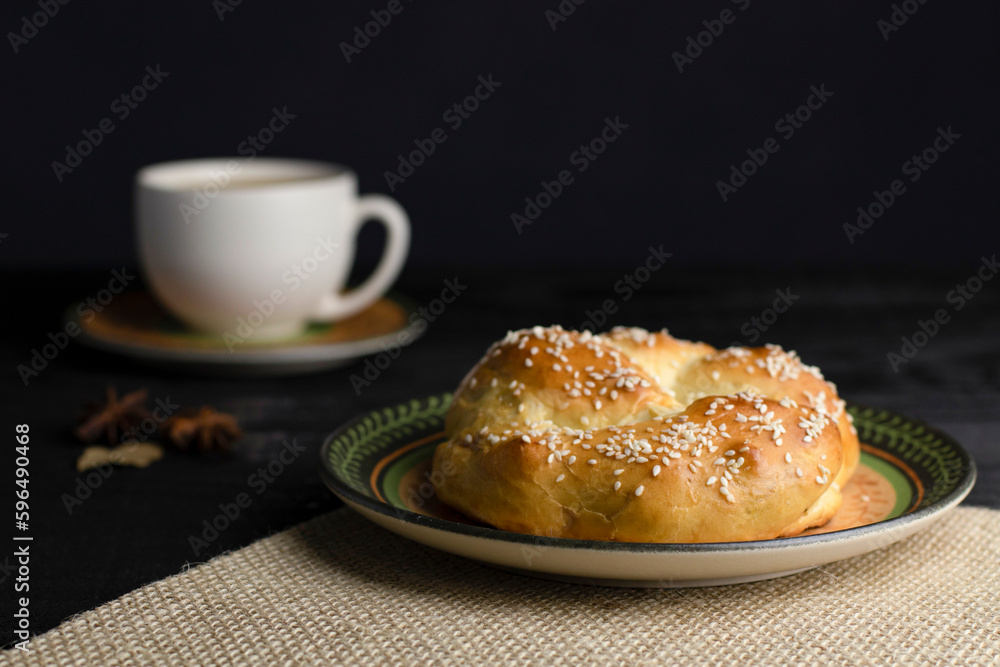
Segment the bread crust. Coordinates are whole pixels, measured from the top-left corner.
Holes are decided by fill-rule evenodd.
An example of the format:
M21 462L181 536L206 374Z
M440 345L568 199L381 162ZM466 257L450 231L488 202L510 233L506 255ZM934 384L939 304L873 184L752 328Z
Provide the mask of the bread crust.
M813 368L776 346L716 350L709 345L676 339L663 332L619 328L602 335L537 327L512 333L492 347L460 384L446 419L447 441L438 446L433 462L439 498L469 516L505 530L558 537L635 542L708 542L758 540L790 535L827 522L841 505L840 487L857 465L857 439L834 387Z

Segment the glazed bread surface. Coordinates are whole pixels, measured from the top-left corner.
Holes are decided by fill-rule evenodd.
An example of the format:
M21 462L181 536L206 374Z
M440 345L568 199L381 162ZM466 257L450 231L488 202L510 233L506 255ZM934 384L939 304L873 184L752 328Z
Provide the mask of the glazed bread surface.
M835 389L817 370L777 347L716 349L709 346L635 328L617 328L603 335L538 327L511 333L492 347L461 383L445 421L448 439L435 450L434 463L438 497L464 514L504 530L557 537L638 542L711 542L757 540L791 535L827 522L841 505L840 489L858 464L859 441Z

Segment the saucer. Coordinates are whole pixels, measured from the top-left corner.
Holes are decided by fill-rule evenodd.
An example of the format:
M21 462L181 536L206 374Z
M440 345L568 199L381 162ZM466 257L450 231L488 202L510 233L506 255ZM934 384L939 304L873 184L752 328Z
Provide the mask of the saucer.
M339 367L365 356L408 345L426 328L412 322L413 305L401 297L387 295L362 312L341 321L330 323L312 323L300 335L275 341L257 342L252 338L223 340L223 336L192 331L164 310L147 291L132 291L119 295L99 312L89 308L82 313L72 306L66 316L67 321L78 324L81 332L78 338L85 345L145 362L204 372L249 375L286 375L315 372Z
M943 517L969 493L976 476L974 463L958 442L920 422L885 410L847 404L863 444L859 469L845 487L843 505L828 524L793 537L743 542L685 544L610 542L529 535L497 529L464 516L437 499L431 462L436 446L445 440L444 423L452 395L444 394L385 408L361 416L335 430L321 449L321 478L343 502L373 522L415 542L516 573L565 582L628 587L697 587L735 584L780 577L884 548L925 528Z

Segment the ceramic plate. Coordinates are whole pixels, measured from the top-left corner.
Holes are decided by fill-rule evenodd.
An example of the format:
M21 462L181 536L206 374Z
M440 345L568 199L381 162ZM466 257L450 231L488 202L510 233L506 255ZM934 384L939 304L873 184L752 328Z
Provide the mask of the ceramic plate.
M344 365L366 355L378 353L393 346L410 344L424 329L411 324L412 305L400 297L384 297L362 312L336 323L314 323L301 335L275 342L257 343L250 334L244 341L191 331L161 308L149 293L139 291L120 294L99 311L84 306L67 311L67 320L80 326L79 340L90 346L143 361L215 373L269 375L285 375L320 371Z
M572 582L625 586L681 587L732 584L784 576L882 548L923 529L959 503L970 492L975 480L975 465L958 443L922 423L882 410L848 404L863 444L860 468L844 490L844 504L829 524L796 537L748 542L681 544L607 542L531 536L496 529L473 521L436 500L430 464L435 446L443 440L443 421L452 396L446 394L376 411L356 419L332 433L321 450L323 480L341 500L370 520L409 539L494 566L530 575Z

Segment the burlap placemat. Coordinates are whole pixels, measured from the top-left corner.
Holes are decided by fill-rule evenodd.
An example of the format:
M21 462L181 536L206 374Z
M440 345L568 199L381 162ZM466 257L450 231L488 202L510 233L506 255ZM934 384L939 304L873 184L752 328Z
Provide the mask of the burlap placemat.
M934 664L999 664L1000 652L1000 511L969 507L956 510L927 531L882 551L783 579L728 587L676 590L606 588L555 583L508 574L411 543L378 528L347 510L336 511L144 588L70 620L31 641L28 655L12 650L0 656L4 664L128 665L469 664L715 664L720 665L929 663Z

